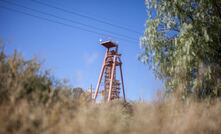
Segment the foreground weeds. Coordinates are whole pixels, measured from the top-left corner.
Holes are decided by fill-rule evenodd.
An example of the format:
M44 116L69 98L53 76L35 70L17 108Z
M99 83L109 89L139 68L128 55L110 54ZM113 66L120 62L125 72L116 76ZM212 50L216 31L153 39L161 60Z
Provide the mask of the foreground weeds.
M110 103L104 103L96 104L91 102L89 93L85 92L80 88L75 88L73 89L57 81L46 71L40 70L40 64L33 60L25 61L17 52L12 56L6 56L2 50L0 53L0 134L28 134L32 133L41 134L125 134L194 134L198 133L203 134L217 134L221 132L221 100L195 101L182 101L172 98L166 100L162 99L147 103L143 102L134 102L126 103L119 101L114 101Z
M220 116L221 112L221 105L220 101L214 102L193 102L186 104L179 102L165 102L146 104L148 103L139 103L131 104L133 111L131 111L120 102L114 102L107 104L95 104L79 105L77 109L72 109L68 105L58 102L52 106L38 105L33 106L24 100L15 105L11 104L4 104L0 106L0 132L5 134L10 133L22 134L31 133L60 134L61 133L92 134L105 134L109 133L114 134L121 134L125 133L138 134L169 134L173 133L182 134L194 134L198 133L202 134L219 133L221 132L221 120Z

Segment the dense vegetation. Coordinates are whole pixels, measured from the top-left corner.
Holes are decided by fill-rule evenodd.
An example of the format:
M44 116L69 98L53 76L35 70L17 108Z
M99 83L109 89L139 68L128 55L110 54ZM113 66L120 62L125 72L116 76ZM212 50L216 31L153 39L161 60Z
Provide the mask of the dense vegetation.
M193 96L197 98L212 98L221 96L221 23L221 0L146 0L148 14L148 18L146 24L146 30L142 40L142 47L145 51L141 56L142 61L150 64L155 71L158 77L164 80L167 88L168 93L175 92L180 95L184 99L189 96Z

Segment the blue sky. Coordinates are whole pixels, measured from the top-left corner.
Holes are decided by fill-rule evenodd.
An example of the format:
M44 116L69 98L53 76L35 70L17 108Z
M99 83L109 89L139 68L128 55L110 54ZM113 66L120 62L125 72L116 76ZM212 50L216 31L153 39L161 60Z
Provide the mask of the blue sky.
M119 46L119 50L122 54L124 81L125 79L126 97L131 100L137 100L141 99L148 100L152 100L157 90L162 88L162 82L156 79L153 72L145 65L138 61L138 56L141 52L139 44L139 39L143 34L145 21L147 17L145 6L143 0L59 0L42 0L42 2L59 7L101 20L103 20L109 23L126 27L139 32L139 34L105 24L94 21L88 18L65 12L36 3L31 0L3 0L19 4L29 8L52 14L98 28L96 29L84 26L37 12L8 3L4 2L0 0L0 16L1 20L0 25L0 38L3 40L6 47L7 53L12 53L14 49L21 51L26 60L36 56L39 61L43 61L43 67L52 70L52 73L59 79L68 79L70 86L88 88L91 83L95 89L105 51L105 49L99 45L99 39L105 40L110 39L118 42ZM62 24L55 23L19 13L17 10L33 15L45 18L58 22ZM135 38L134 40L123 39L119 34ZM77 28L81 28L94 31L97 34L90 32L81 30ZM73 28L61 24L73 25ZM109 30L118 34L110 34ZM98 29L104 29L109 32L107 32ZM10 8L10 10L3 9L6 8ZM11 9L15 9L17 11L12 11Z

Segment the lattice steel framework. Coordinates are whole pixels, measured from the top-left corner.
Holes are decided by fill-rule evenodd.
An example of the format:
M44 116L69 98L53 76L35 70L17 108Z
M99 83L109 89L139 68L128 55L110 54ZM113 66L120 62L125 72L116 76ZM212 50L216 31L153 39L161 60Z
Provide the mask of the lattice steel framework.
M98 95L98 93L100 93L102 94L104 101L106 101L108 102L115 99L119 99L120 97L120 89L121 91L120 85L122 85L123 96L123 100L126 101L125 96L124 83L123 78L122 67L122 63L120 58L121 56L122 55L118 53L118 45L114 43L111 41L105 41L107 42L103 42L100 44L106 48L106 52L102 66L100 74L96 88L96 90L94 94L93 98L96 102L96 99ZM117 72L117 67L119 67L120 71L120 80L117 80L117 76L116 78ZM101 84L102 80L104 83L104 89L100 92L99 91ZM121 84L120 82L121 79Z

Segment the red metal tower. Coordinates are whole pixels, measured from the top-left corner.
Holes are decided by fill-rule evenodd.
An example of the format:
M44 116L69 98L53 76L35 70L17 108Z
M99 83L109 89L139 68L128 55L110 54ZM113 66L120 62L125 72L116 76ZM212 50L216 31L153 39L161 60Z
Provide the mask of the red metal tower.
M123 77L122 68L122 63L120 58L121 56L122 55L118 53L118 45L114 43L111 41L107 41L100 44L105 47L106 47L106 52L103 63L98 81L96 88L95 94L94 94L93 98L95 101L98 95L102 80L103 80L104 83L103 88L104 88L100 93L102 94L104 101L106 101L108 102L115 99L119 99L120 97L120 85L122 85L123 96L123 100L126 101L125 98L125 94ZM121 82L120 84L120 80L117 80L117 67L119 67L120 71Z

